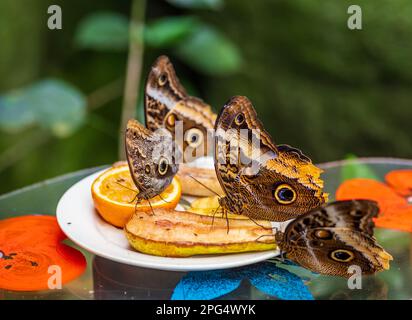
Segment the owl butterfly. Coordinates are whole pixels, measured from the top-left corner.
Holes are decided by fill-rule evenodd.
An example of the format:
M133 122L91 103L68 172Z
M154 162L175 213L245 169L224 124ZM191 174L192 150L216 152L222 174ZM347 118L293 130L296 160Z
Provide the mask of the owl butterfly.
M290 222L283 233L279 231L276 234L276 241L281 251L285 252L287 258L306 268L318 273L345 277L349 277L354 273L348 268L352 266L359 266L363 275L372 274L379 271L389 269L389 262L392 258L376 241L373 235L374 224L372 218L377 216L379 209L376 202L368 200L349 200L347 201L339 201L322 206L307 213Z
M153 131L163 127L170 131L174 139L183 151L183 162L189 162L200 156L208 156L211 146L207 143L212 134L216 115L212 112L211 107L198 98L188 96L185 89L180 83L177 77L173 66L167 56L160 56L153 65L146 81L145 96L145 105L146 127Z
M149 199L159 194L169 186L178 170L178 165L176 161L179 152L176 148L171 135L167 130L163 129L153 132L146 128L137 121L133 119L128 121L126 130L125 141L127 160L132 178L138 190L137 200Z
M262 219L274 221L284 221L294 218L315 208L327 201L327 194L323 193L323 182L320 178L321 170L312 164L311 160L299 150L286 145L276 146L269 135L264 129L262 123L258 120L256 112L251 103L246 97L234 96L222 109L216 121L215 128L215 170L219 181L225 194L219 201L223 211L246 215L253 219Z

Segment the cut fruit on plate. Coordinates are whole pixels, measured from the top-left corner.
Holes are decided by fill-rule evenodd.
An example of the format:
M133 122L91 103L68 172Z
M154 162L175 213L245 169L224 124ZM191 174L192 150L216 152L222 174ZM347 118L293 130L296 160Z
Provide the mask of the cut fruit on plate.
M172 182L161 195L150 199L150 204L147 200L136 204L137 189L131 177L128 165L120 165L111 168L101 174L93 183L91 189L92 196L95 208L105 221L117 227L124 227L135 211L149 211L156 208L165 208L174 209L180 200L181 192L181 186L179 180L175 177Z
M105 170L91 174L75 184L67 190L59 201L56 212L59 225L68 237L79 246L92 253L110 260L139 267L173 271L203 271L239 267L252 264L272 258L280 254L279 249L262 251L243 252L228 254L204 254L181 258L158 256L142 253L132 248L123 229L117 228L102 219L95 209L90 190L93 183ZM233 224L229 221L231 229L229 235L233 240ZM271 222L272 225L281 228L281 225ZM227 221L223 218L225 227ZM162 211L158 208L155 212ZM254 242L257 237L252 237ZM152 214L149 210L146 214ZM268 246L272 248L276 246L272 245ZM181 206L185 206L182 201Z
M214 168L202 168L192 167L184 163L180 165L179 170L177 175L180 179L182 186L182 193L186 195L197 196L203 197L210 196L217 194L222 195L224 194L217 179L216 174Z
M186 257L195 255L237 253L243 252L273 250L277 249L270 221L260 221L254 222L250 220L228 219L217 217L213 218L209 216L173 210L157 209L154 215L150 212L136 212L125 227L126 235L131 245L139 252L158 256L175 257ZM229 222L229 233L227 228Z
M198 198L192 202L190 206L187 210L193 213L210 216L221 217L226 217L226 216L223 212L222 208L219 203L219 196L212 196L210 197L206 197ZM247 217L242 215L230 213L226 213L228 218L233 219L243 219L241 220L250 219Z

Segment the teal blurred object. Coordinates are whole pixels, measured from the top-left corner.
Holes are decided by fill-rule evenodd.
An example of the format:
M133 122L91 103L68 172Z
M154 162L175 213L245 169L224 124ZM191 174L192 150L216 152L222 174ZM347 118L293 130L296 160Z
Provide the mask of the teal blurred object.
M17 134L34 125L41 127L49 131L53 135L62 138L68 137L76 131L80 126L84 124L86 116L86 97L77 89L71 85L61 80L55 79L44 79L33 84L27 87L18 89L0 97L0 129L7 132Z
M78 247L86 257L89 264L84 275L68 284L61 290L22 293L0 290L0 298L5 299L170 299L180 280L188 273L163 271L140 268L117 263L94 255ZM305 285L314 299L412 299L412 262L410 255L412 248L412 238L410 233L384 229L377 229L375 234L380 244L394 257L390 270L362 278L362 290L352 290L348 288L346 279L315 274L294 264L275 261L277 267L287 270L288 274L292 274ZM54 214L59 199L66 190L76 182L103 168L98 167L62 176L4 195L0 197L0 219L27 214ZM342 181L342 170L349 162L351 165L368 166L380 180L390 171L400 169L412 169L412 160L376 158L365 158L355 160L326 163L320 165L324 170L325 190L330 193L332 199L336 189ZM271 282L259 277L257 287L247 280L243 281L220 299L277 299L269 293L276 289L269 287ZM244 270L253 270L255 265ZM275 280L280 278L273 274ZM68 244L74 245L69 240Z
M219 298L234 291L241 285L242 281L249 281L255 289L274 298L285 300L314 300L307 287L304 285L303 280L291 272L277 266L273 263L263 262L244 267L225 270L218 270L194 272L190 272L182 278L175 288L171 300L209 300Z

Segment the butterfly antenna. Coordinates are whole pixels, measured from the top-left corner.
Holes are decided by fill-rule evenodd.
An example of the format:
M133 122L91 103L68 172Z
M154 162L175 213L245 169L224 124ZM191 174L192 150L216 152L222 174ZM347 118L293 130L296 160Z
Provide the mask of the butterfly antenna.
M138 191L128 187L116 181L115 183L119 185L124 188L128 189L128 190L136 193L136 194L132 200L127 203L133 203L138 197L139 193ZM136 201L135 211L136 213L136 207L139 202L140 201Z
M205 188L211 192L216 195L220 198L222 197L216 192L209 187L204 184L197 179L191 175L188 176L190 177Z
M161 195L162 194L157 195L159 196L161 200L167 203L171 203L171 202L164 199Z
M277 227L266 227L258 223L257 221L250 217L248 217L253 223L262 228L266 230L274 230L274 228L277 232Z
M258 237L258 238L254 241L259 242L260 239L266 237L274 237L274 235L272 234L265 234L267 235L262 235Z
M124 188L125 188L133 192L138 193L138 191L128 187L116 181L115 183L123 187Z

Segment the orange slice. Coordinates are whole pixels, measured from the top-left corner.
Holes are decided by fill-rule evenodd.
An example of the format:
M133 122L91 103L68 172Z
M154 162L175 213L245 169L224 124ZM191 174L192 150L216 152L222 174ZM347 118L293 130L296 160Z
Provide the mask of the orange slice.
M137 189L131 177L128 165L120 165L109 169L102 173L93 183L91 189L94 206L103 219L114 226L123 228L132 216L135 211L147 211L157 208L167 208L174 209L180 200L181 192L181 184L176 176L172 182L160 195L150 199L150 203L144 200L136 204Z

